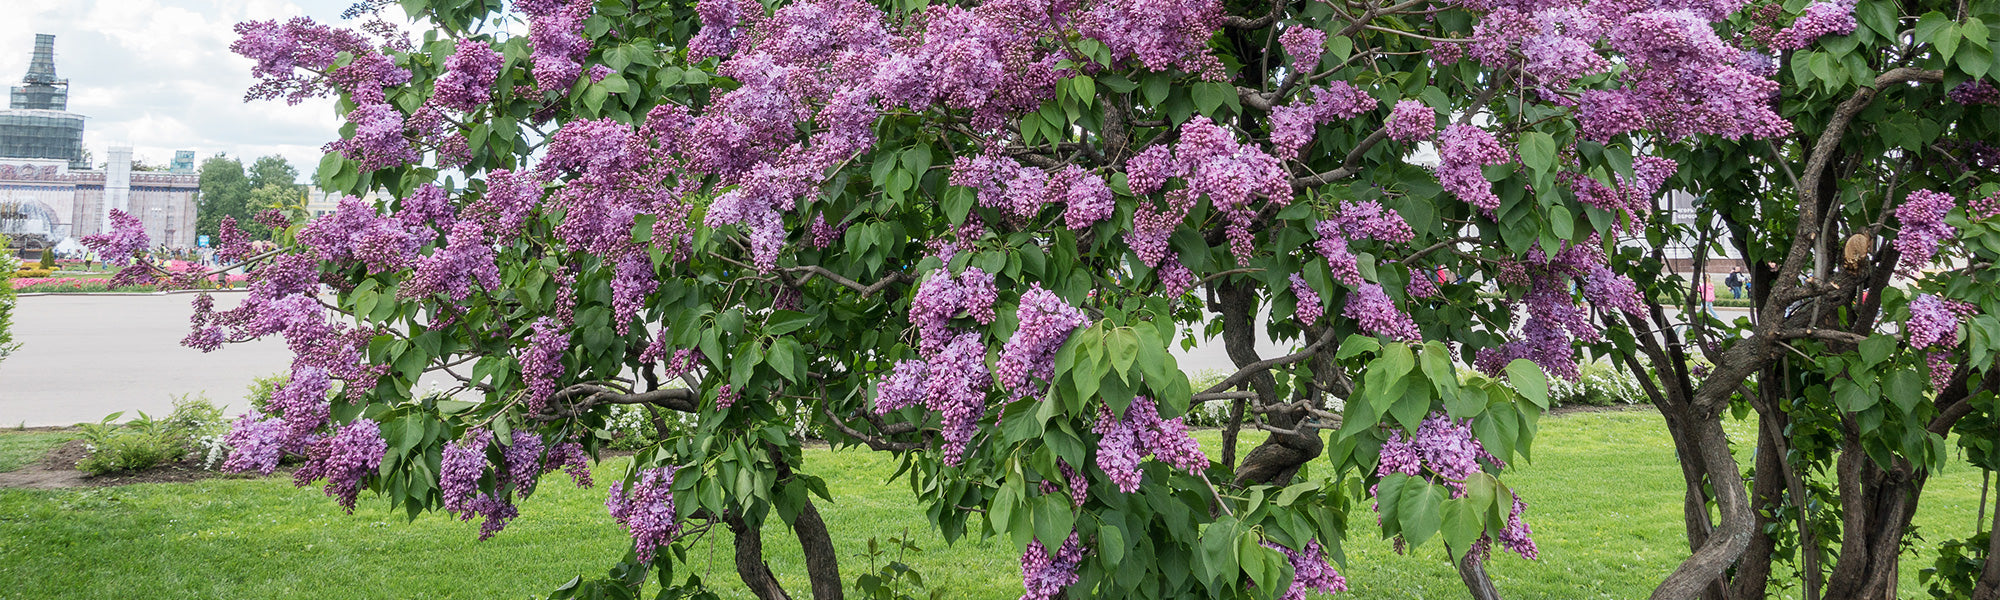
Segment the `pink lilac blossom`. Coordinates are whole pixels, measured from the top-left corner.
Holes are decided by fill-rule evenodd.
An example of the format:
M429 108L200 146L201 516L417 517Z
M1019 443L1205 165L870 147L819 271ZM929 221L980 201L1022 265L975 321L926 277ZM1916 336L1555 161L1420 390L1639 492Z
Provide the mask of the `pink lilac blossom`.
M484 290L498 290L501 284L496 256L491 245L487 242L483 228L478 221L464 220L453 224L446 246L417 260L412 273L405 281L398 293L403 298L419 298L442 293L459 302L464 302L470 297L475 285Z
M1537 545L1531 537L1531 529L1521 517L1527 505L1518 494L1514 494L1510 513L1506 524L1496 537L1503 547L1518 554L1527 560L1537 560L1539 555Z
M412 266L417 261L417 252L423 243L400 219L379 214L375 207L349 195L340 200L334 212L310 222L298 231L296 237L300 244L314 250L321 261L358 262L367 265L371 273L393 272Z
M564 369L561 359L570 337L560 324L550 317L545 316L537 319L532 325L527 347L522 352L519 359L522 380L528 386L525 392L531 412L541 412L557 387L557 379L563 375Z
M1981 80L1969 80L1955 86L1947 93L1947 97L1954 102L1967 106L1988 105L2000 105L2000 89L1988 82Z
M584 22L591 12L593 3L588 0L567 0L557 9L532 17L529 22L532 71L539 92L546 93L566 93L583 71L582 61L588 54L591 45L584 37Z
M1894 242L1895 247L1903 256L1903 264L1918 269L1929 265L1935 256L1941 243L1955 236L1955 229L1945 222L1945 217L1956 204L1955 198L1947 194L1930 190L1917 190L1909 193L1902 205L1898 206L1895 213L1901 229Z
M635 549L643 563L650 563L659 546L671 542L681 529L677 519L672 488L675 470L672 466L641 470L629 486L622 482L611 484L606 506L610 515L626 529L634 541Z
M1290 276L1291 289L1297 301L1295 316L1301 325L1308 325L1317 321L1324 311L1320 295L1299 274L1295 273Z
M1189 472L1198 473L1207 468L1209 461L1181 418L1165 419L1160 416L1157 406L1146 396L1135 397L1122 417L1114 417L1108 406L1100 406L1093 431L1099 435L1097 465L1122 492L1131 493L1137 490L1143 478L1140 463L1145 457L1152 456L1172 466Z
M449 513L457 516L462 520L470 520L474 515L473 502L479 494L478 483L487 466L486 449L491 440L491 431L481 429L468 432L460 439L446 445L442 452L439 470L439 486L443 508Z
M255 412L243 414L234 424L224 441L232 451L222 464L221 470L234 473L257 471L264 475L272 474L285 454L297 454L304 450L303 439L292 435L290 426L282 419L265 417Z
M1081 230L1112 217L1116 208L1112 191L1101 176L1070 164L1061 174L1064 192L1063 200L1067 206L1064 215L1065 225L1072 230Z
M1391 115L1385 123L1384 130L1390 139L1405 143L1414 143L1432 138L1436 130L1436 111L1418 100L1405 99L1398 102L1392 110Z
M1435 171L1440 184L1460 199L1488 213L1499 209L1499 197L1493 192L1491 183L1485 178L1482 169L1485 165L1507 163L1512 157L1490 133L1469 125L1451 124L1439 138L1439 165Z
M1303 552L1268 541L1261 542L1264 547L1280 551L1286 556L1294 572L1291 587L1279 596L1279 600L1305 600L1308 589L1323 594L1330 594L1347 591L1347 581L1337 571L1317 539L1309 540Z
M1373 283L1364 283L1356 288L1349 296L1343 312L1344 317L1355 320L1359 328L1370 333L1402 341L1418 341L1423 337L1412 319L1398 308L1380 285Z
M1947 299L1931 294L1918 294L1908 304L1911 315L1906 325L1909 347L1920 349L1935 347L1942 348L1952 348L1958 344L1958 332L1961 319L1977 312L1975 307L1963 302Z
M141 220L119 209L111 209L108 213L112 231L85 236L81 239L81 243L95 252L108 264L123 265L131 264L133 258L146 250L150 242Z
M1192 271L1183 265L1176 259L1167 259L1156 271L1162 295L1171 298L1177 298L1182 296L1193 289L1197 282Z
M2000 191L1969 202L1969 216L1975 220L1988 219L2000 214Z
M334 435L321 438L311 443L307 449L305 462L294 474L295 485L304 486L313 481L325 479L324 491L352 514L358 494L368 476L376 471L388 446L380 436L379 426L373 420L361 419L340 428Z
M1931 381L1934 389L1941 392L1947 389L1950 384L1955 371L1955 366L1952 361L1950 353L1940 350L1927 353L1926 358L1931 377Z
M1039 392L1030 385L1031 380L1047 380L1054 375L1053 357L1075 330L1088 324L1089 320L1083 313L1037 283L1022 295L1017 313L1018 327L1013 336L1004 344L994 370L995 378L1002 387L1013 391L1017 398Z
M1073 531L1067 539L1052 556L1038 540L1031 540L1022 557L1021 563L1024 592L1020 600L1052 600L1060 596L1064 589L1078 581L1077 570L1081 563L1084 553L1077 532Z
M1853 14L1856 4L1853 0L1839 0L1832 2L1815 2L1807 6L1791 26L1778 32L1772 41L1773 50L1797 50L1805 48L1820 37L1827 35L1845 35L1853 32L1858 24Z
M504 58L487 43L471 39L462 39L457 42L454 54L446 60L444 73L438 77L434 86L433 101L445 107L468 113L489 100Z
M1283 48L1286 56L1290 57L1294 78L1309 76L1316 72L1324 47L1326 36L1323 31L1306 25L1294 25L1287 28L1279 38L1279 43Z
M1201 74L1213 81L1222 75L1222 67L1218 59L1207 51L1207 46L1224 14L1221 4L1213 0L1110 0L1094 6L1083 19L1081 33L1104 43L1111 51L1114 60L1135 59L1149 70L1162 71L1172 69Z

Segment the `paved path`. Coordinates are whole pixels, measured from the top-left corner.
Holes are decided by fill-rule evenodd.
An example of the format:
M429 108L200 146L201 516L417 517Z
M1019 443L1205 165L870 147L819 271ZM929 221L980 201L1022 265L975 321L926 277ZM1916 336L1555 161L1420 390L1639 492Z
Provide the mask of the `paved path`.
M0 426L44 426L96 421L113 411L143 411L158 417L170 412L173 398L181 394L204 393L232 416L243 409L242 396L251 380L287 370L291 352L276 338L231 345L207 354L178 345L186 333L192 295L71 295L21 297L14 321L15 339L24 346L0 365ZM1181 350L1178 341L1171 347L1178 363L1190 376L1224 375L1235 370L1219 339L1204 340L1192 350ZM1282 347L1259 335L1258 352L1265 359L1291 352L1292 343ZM217 309L233 308L244 295L238 293L218 293ZM1723 308L1719 310L1726 320L1749 315L1747 310Z
M253 379L287 370L291 353L278 338L230 345L208 354L178 345L187 333L193 295L79 295L21 297L14 318L15 341L23 346L0 364L0 425L42 426L94 422L112 412L143 410L154 417L170 413L174 396L202 392L232 415L242 410L244 389ZM217 293L217 309L233 308L244 295L240 293Z

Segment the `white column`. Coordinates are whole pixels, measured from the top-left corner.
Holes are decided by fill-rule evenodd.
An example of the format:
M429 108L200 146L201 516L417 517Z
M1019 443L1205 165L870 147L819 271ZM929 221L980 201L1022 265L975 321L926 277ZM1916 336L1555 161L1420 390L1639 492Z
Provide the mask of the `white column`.
M108 233L112 228L109 218L109 211L116 210L131 213L129 205L131 171L132 147L128 145L115 145L108 148L107 157L106 175L104 187L104 211L100 215L100 231ZM145 215L133 215L143 219Z

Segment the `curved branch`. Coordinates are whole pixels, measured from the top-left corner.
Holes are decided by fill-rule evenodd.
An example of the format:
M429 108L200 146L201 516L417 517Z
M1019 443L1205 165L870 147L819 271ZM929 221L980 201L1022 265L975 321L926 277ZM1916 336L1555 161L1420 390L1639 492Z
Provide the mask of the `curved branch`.
M1335 330L1329 327L1319 338L1296 353L1279 357L1261 360L1245 365L1222 381L1202 391L1198 395L1218 394L1243 383L1256 374L1267 371L1275 367L1302 361L1308 359L1323 346L1333 341Z

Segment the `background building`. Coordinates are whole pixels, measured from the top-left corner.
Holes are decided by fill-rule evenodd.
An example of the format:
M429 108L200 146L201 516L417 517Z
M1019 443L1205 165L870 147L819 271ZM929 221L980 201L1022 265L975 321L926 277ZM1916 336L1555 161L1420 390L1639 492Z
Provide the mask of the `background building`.
M67 112L68 81L55 76L53 35L37 34L33 59L21 86L12 87L10 109L0 112L0 233L15 238L15 244L27 248L51 247L67 238L95 234L108 228L108 210L118 209L140 217L153 244L174 247L194 247L195 199L199 189L192 151L177 151L169 172L134 172L130 146L113 146L107 150L102 170L92 170L85 158L81 138L84 116Z

